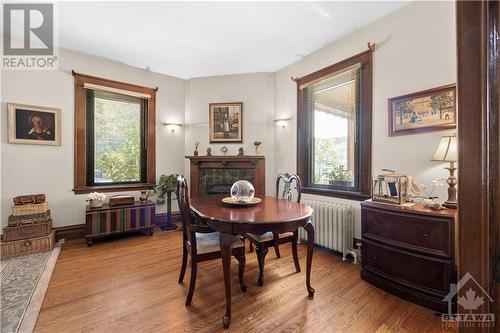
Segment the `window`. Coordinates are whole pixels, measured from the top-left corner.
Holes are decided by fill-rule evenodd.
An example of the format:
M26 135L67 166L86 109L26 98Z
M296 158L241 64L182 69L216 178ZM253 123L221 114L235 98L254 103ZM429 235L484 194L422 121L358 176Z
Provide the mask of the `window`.
M113 191L150 188L155 183L155 89L143 87L102 79L80 74L75 74L75 105L76 109L75 146L75 193L84 193L92 191Z
M298 79L298 146L297 150L298 172L304 184L304 192L355 199L366 199L371 193L371 79L372 75L371 50L363 53Z

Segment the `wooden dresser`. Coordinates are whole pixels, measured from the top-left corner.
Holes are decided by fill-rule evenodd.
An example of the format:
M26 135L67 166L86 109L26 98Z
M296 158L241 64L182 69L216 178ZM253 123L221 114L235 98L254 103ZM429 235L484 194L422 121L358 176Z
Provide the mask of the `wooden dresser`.
M447 312L447 303L442 300L449 293L450 283L456 283L455 248L456 210L450 209L439 211L435 211L425 208L419 204L406 208L395 205L376 203L369 200L361 203L362 213L362 264L361 277L380 288L407 300L440 312Z

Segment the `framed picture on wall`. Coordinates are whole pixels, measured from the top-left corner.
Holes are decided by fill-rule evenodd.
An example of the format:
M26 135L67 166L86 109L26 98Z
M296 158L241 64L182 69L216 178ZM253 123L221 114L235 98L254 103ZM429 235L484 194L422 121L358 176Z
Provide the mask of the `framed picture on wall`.
M456 129L456 84L448 85L388 99L389 115L389 136L395 136L421 133L442 130Z
M209 125L210 129L209 133L210 137L210 143L242 143L242 124L243 102L236 102L234 103L213 103L209 104Z
M45 145L61 145L60 109L47 107L11 103L7 103L8 121L8 143Z

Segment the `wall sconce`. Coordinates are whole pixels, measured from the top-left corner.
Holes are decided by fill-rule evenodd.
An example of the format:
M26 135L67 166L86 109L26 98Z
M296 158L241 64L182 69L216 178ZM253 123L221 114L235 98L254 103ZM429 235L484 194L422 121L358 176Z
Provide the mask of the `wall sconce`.
M277 126L279 126L283 128L286 127L289 122L291 118L278 118L280 119L275 119L274 122L275 122Z
M162 124L168 127L166 128L172 132L174 132L176 130L181 128L182 126L182 124L178 123L166 123L166 122Z

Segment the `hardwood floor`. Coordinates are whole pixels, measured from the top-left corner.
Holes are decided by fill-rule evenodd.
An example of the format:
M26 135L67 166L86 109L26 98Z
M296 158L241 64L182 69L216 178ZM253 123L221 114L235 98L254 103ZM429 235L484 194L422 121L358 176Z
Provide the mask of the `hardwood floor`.
M181 260L181 233L177 231L162 232L158 231L152 236L137 236L98 242L88 249L83 239L68 241L64 246L57 263L34 332L222 332L222 317L224 313L224 290L221 261L216 260L199 264L197 283L192 306L184 307L189 281L189 267L183 284L177 283ZM257 287L258 266L255 254L247 252L245 278L249 288L245 295L239 291L237 276L237 261L233 259L232 268L232 289L233 305L232 324L227 331L233 332L442 332L441 321L432 311L397 298L361 280L359 276L359 266L342 262L341 257L325 251L316 251L313 261L312 286L317 290L314 299L308 299L305 281L305 245L298 245L302 273L295 273L289 243L280 247L282 258L277 260L271 248L266 259L265 271L266 281L263 287Z

